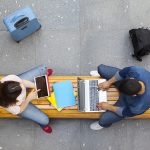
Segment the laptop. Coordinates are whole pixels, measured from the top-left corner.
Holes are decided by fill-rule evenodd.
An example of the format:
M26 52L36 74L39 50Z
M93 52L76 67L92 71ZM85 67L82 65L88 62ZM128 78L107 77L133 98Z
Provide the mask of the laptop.
M93 80L82 80L78 79L78 102L79 100L78 105L78 110L84 112L104 112L104 110L102 110L96 107L96 104L102 102L107 102L107 92L105 91L99 90L98 92L98 84L103 82L107 80L103 79Z

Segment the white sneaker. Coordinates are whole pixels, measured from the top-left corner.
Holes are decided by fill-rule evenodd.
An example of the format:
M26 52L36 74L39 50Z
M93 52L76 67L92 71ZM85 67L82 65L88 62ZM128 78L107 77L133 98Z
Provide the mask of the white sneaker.
M104 128L98 124L100 123L97 121L95 122L90 125L90 129L95 130L100 130Z
M100 76L98 72L99 71L93 70L95 71L90 71L90 75L93 76Z

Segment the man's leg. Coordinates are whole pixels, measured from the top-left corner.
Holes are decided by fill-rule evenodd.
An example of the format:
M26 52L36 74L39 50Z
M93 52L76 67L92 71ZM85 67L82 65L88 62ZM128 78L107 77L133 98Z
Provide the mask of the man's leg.
M126 117L122 117L113 112L109 111L107 111L103 113L99 120L99 122L94 122L96 123L91 124L91 129L95 130L99 130L103 128L101 127L110 127L112 124L117 122L120 121ZM119 99L115 104L115 106L122 107L126 106L125 105L124 101L120 98Z
M103 128L103 127L107 128L105 127L110 127L112 124L122 120L123 119L125 118L123 117L121 117L114 113L110 111L107 111L103 113L99 120L100 121L97 121L91 124L90 127L92 130L99 130Z
M103 127L110 127L112 124L122 120L123 119L125 118L123 117L121 117L114 113L109 111L105 111L107 112L103 113L99 120L99 125Z
M108 127L112 125L112 124L121 120L125 118L123 117L122 117L113 112L107 111L103 113L99 120L99 122L100 126L104 127ZM123 107L126 105L125 103L121 98L120 96L119 99L115 104L116 105L114 106Z
M121 117L116 114L115 113L110 111L107 111L103 113L98 122L96 122L92 123L90 127L91 127L92 130L99 130L103 128L104 127L110 127L112 124L122 120L123 119L125 118L123 117Z
M102 64L98 66L98 72L102 78L104 78L108 80L114 76L117 71L120 71L120 69L115 67L107 66Z

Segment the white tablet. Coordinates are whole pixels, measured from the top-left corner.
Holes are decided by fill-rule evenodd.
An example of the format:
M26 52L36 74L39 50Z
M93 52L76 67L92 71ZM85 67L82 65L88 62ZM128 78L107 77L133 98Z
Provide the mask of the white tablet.
M50 95L49 88L48 79L46 75L41 75L43 76L39 76L34 78L36 89L39 90L40 88L40 91L38 93L38 98L46 97Z

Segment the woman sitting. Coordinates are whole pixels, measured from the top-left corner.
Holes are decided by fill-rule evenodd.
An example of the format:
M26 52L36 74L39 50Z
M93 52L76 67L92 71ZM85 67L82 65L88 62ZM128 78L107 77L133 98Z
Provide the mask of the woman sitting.
M32 104L30 103L32 100L37 98L37 92L39 92L35 90L35 86L33 82L34 81L34 77L43 75L48 74L46 75L51 75L52 73L52 69L47 69L45 65L41 65L30 70L17 76L15 75L9 75L2 78L0 82L0 106L4 107L7 111L11 113L31 120L39 124L42 129L47 133L51 133L52 131L52 129L49 124L49 119L47 115L45 114ZM29 88L34 89L27 95L26 89Z

